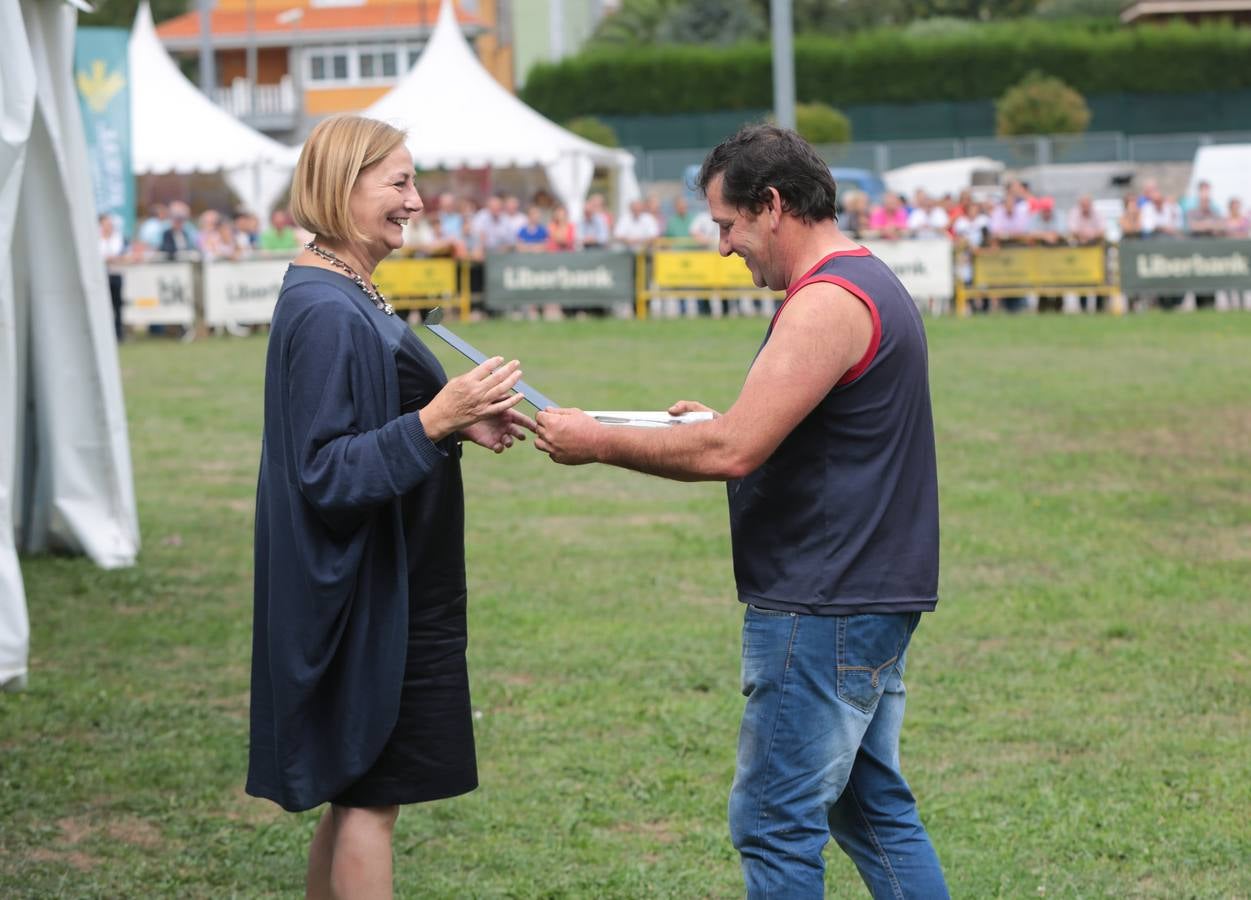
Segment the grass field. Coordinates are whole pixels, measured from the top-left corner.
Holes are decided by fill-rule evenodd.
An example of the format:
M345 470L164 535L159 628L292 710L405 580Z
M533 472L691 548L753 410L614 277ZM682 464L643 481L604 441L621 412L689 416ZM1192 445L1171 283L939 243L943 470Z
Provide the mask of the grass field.
M1154 315L1125 318L996 317L929 322L943 517L942 601L916 633L902 757L956 897L1251 898L1251 315ZM599 467L560 469L527 446L499 457L466 447L472 674L482 787L466 797L405 810L397 827L397 897L689 898L741 896L740 876L723 818L737 731L740 607L733 595L723 487L675 484ZM37 558L23 561L33 630L30 690L0 697L0 897L295 897L315 814L292 816L244 795L251 613L251 531L265 338L257 337L178 344L150 341L124 345L122 357L144 546L136 568L103 573L81 559ZM760 320L657 322L482 323L458 329L479 346L521 356L529 381L561 402L592 408L657 408L683 396L724 408L734 397L764 328ZM836 849L827 854L830 897L867 896L853 869Z

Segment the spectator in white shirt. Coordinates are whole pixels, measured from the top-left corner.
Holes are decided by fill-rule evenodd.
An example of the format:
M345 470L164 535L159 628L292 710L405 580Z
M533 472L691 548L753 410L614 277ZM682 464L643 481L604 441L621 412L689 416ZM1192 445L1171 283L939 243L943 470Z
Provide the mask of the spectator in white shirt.
M125 254L125 241L112 215L106 212L99 215L98 219L99 229L99 247L101 255L105 262L113 311L116 338L120 342L123 338L122 312L123 300L123 283L121 271L117 266Z
M1070 210L1067 221L1067 230L1070 241L1080 245L1085 245L1098 243L1104 239L1104 226L1100 218L1094 209L1092 196L1087 194L1080 197L1077 205Z
M1180 206L1174 198L1164 196L1157 187L1151 186L1147 195L1147 202L1142 205L1140 211L1141 230L1144 237L1176 237L1181 235L1183 226L1183 216Z
M527 214L521 210L519 198L514 195L506 195L504 199L503 215L511 235L511 242L514 246L517 242L517 235L527 224Z
M949 219L947 212L930 197L924 189L918 189L915 195L915 206L908 216L907 225L909 236L916 238L932 238L946 236Z
M642 201L637 200L630 203L628 212L621 217L614 232L615 239L633 250L640 250L660 235L659 224L653 215L646 210Z
M511 227L504 213L504 198L499 195L491 195L484 206L473 215L470 226L470 233L475 257L481 259L484 254L492 252L505 252L511 249L515 240L516 229Z
M610 220L604 209L604 197L598 193L592 193L586 200L582 221L577 225L582 245L587 248L601 247L609 243L612 236Z

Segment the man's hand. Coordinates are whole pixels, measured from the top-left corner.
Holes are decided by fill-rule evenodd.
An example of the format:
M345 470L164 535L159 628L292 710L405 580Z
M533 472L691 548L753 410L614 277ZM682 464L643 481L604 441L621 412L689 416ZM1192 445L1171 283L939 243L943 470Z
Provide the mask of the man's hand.
M605 427L579 409L565 408L550 408L537 414L537 430L536 449L548 453L553 461L565 465L582 465L596 461L594 450L598 431Z
M460 433L463 438L498 454L511 447L515 440L525 441L525 430L536 433L537 426L534 420L514 409L509 409L498 415L488 418L463 428Z
M667 411L672 416L678 416L692 412L708 412L712 413L714 418L720 417L720 413L697 401L685 400L676 401Z

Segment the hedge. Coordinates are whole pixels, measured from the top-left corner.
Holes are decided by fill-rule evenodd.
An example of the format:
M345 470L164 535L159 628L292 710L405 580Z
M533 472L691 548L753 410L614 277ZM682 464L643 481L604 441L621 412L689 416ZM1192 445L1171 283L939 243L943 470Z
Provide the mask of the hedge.
M841 39L803 37L795 42L797 100L841 107L856 104L988 99L998 97L1034 69L1058 77L1084 95L1123 93L1190 93L1251 87L1251 30L1224 25L1191 26L1184 23L1111 30L1033 21L986 25L946 36L910 37L893 30L876 30ZM555 64L542 62L530 71L522 95L525 101L556 121L580 115L639 115L768 108L772 106L771 48L766 44L746 44L728 48L676 45L590 51Z

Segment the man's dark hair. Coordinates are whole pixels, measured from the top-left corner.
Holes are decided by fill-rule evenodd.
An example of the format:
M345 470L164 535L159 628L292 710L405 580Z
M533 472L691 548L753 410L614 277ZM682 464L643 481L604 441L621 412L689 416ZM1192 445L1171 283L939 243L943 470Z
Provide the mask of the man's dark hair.
M783 211L799 218L806 223L836 219L836 185L828 166L807 142L794 131L769 124L751 124L743 127L712 150L702 165L696 181L697 187L706 197L709 184L717 174L722 174L721 194L726 203L756 215L767 205L769 198L768 188L775 187L781 198Z

